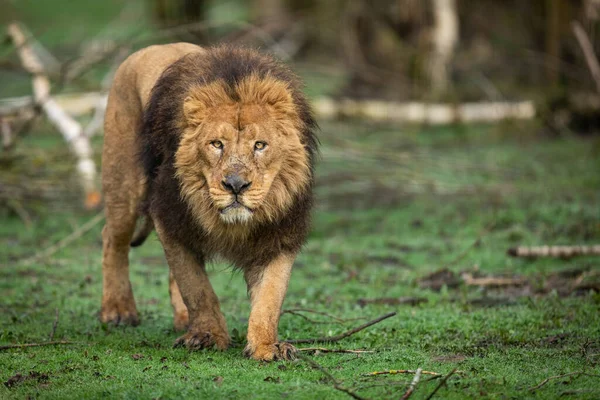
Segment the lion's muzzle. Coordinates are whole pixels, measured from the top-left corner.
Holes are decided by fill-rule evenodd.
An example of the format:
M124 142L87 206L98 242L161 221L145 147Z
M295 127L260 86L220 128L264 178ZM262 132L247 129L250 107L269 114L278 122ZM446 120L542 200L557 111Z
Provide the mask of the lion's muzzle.
M247 181L238 174L228 174L222 182L222 186L228 191L237 196L241 194L251 186L252 182Z

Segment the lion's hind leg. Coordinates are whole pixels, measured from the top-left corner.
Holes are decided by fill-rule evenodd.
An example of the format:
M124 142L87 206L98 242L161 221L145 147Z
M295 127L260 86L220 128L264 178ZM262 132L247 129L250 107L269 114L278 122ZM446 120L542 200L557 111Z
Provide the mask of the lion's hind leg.
M129 277L129 265L128 256L131 237L135 226L135 216L125 216L125 218L114 221L114 217L107 208L107 222L102 232L103 242L103 256L102 260L103 284L102 306L100 316L100 320L105 323L124 324L135 326L139 324L139 319L131 285Z

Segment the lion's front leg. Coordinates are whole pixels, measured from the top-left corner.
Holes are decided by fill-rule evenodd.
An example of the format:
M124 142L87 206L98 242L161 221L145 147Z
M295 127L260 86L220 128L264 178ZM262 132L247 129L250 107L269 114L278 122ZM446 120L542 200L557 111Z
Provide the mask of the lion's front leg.
M295 256L287 254L282 254L269 263L266 267L247 270L245 275L251 299L251 310L247 338L248 342L245 351L246 355L254 359L267 361L278 360L287 360L295 358L296 349L288 343L278 341L278 324L282 306L287 289Z
M162 243L169 266L189 315L188 332L175 341L175 346L185 346L190 349L200 349L214 347L223 350L229 346L230 341L224 316L221 312L218 299L210 283L203 264L195 255L179 244L166 236L157 222L156 227L158 235Z

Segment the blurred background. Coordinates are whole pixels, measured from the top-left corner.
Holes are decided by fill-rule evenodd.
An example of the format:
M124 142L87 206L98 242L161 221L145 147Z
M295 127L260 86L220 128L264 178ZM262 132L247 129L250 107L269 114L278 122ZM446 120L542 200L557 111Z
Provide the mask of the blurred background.
M455 139L467 141L472 131L486 130L477 136L502 136L513 141L542 136L550 140L563 135L597 135L600 109L600 68L597 62L600 2L596 0L482 1L438 0L335 0L324 2L309 0L150 0L97 2L1 0L1 18L6 34L0 53L0 112L3 140L3 169L0 190L0 204L4 211L25 214L33 202L76 196L69 186L75 178L84 189L88 208L98 206L100 199L97 192L99 142L101 142L103 105L115 68L130 53L149 44L184 41L205 45L227 42L259 48L290 64L304 78L317 115L337 145L323 149L326 155L365 158L359 148L351 151L339 142L369 135L362 132L392 128L395 133L377 139L400 143L418 132L439 138L441 134L428 131L455 132ZM411 171L401 154L395 154L394 172L405 171L388 184L402 190L455 187L461 176L441 167L432 177L427 163L418 171ZM20 143L27 147L29 157L39 150L49 158L53 156L42 150L54 142L49 131L59 131L69 142L55 145L71 155L82 164L77 168L50 160L37 160L53 167L31 170L12 159ZM59 121L48 124L48 112L43 110L44 98L51 96L57 103ZM46 88L32 96L32 75L43 74ZM470 177L458 189L476 184ZM19 53L15 40L21 40L25 52ZM352 126L335 122L353 120ZM465 162L486 163L482 158ZM441 161L435 156L427 162ZM338 176L334 181L348 182Z

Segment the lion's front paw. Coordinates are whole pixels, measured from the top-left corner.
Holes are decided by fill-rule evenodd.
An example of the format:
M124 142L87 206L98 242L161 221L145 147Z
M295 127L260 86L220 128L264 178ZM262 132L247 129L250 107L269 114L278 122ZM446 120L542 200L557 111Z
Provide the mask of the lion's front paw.
M220 334L212 333L209 331L191 331L178 338L175 342L174 347L185 347L191 350L197 350L215 347L220 350L224 350L228 348L230 341L228 334Z
M100 320L104 323L109 323L117 325L126 325L137 326L140 322L135 303L132 299L127 301L113 301L109 300L103 302L100 314Z
M253 359L260 361L295 360L297 351L294 346L286 342L281 342L269 345L259 345L255 346L247 345L245 351L245 355Z

